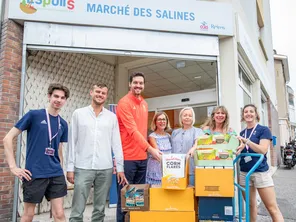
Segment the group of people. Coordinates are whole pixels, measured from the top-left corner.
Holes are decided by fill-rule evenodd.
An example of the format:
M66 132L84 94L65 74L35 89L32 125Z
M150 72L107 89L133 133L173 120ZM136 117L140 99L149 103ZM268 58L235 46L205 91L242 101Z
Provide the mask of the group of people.
M162 154L177 153L192 155L196 149L195 144L197 137L206 134L224 134L237 135L229 126L229 114L224 106L216 107L207 121L199 128L194 127L195 119L194 110L190 107L183 108L179 115L179 121L181 128L174 130L171 135L167 132L170 128L169 118L165 112L157 112L154 117L151 126L152 133L147 137L148 105L141 95L144 89L145 77L143 73L137 72L131 75L129 81L130 92L118 102L116 115L103 107L108 95L108 88L105 84L99 83L94 84L90 90L91 102L89 106L75 110L72 116L69 132L67 122L58 114L70 95L69 89L61 84L51 84L48 89L49 106L45 109L32 110L25 114L5 136L4 141L5 153L11 172L21 180L23 186L24 212L20 222L32 221L36 204L41 202L44 196L51 204L52 213L55 221L66 221L63 208L63 198L67 193L67 185L62 167L63 163L62 153L63 143L68 142L66 156L67 180L74 185L74 190L70 220L74 222L83 221L83 215L91 187L95 188L94 193L92 221L104 221L106 200L111 185L113 170L113 153L115 157L118 187L119 194L123 186L127 184L160 184L162 176L160 162ZM264 153L264 160L252 175L250 184L251 188L250 200L251 210L251 221L256 221L257 212L256 195L256 189L274 221L284 221L276 202L273 181L269 172L266 155L272 139L270 130L266 127L258 124L260 118L255 106L250 104L245 106L242 111L242 121L246 122L247 127L237 136L241 143L237 149L237 153ZM22 131L27 131L27 142L26 165L24 169L17 167L13 150L14 140ZM240 161L240 185L245 186L245 175L254 165L258 159L254 157L246 157ZM123 222L125 214L121 209L121 195L118 194L117 212L117 222ZM194 185L194 164L191 160L190 169L190 184Z

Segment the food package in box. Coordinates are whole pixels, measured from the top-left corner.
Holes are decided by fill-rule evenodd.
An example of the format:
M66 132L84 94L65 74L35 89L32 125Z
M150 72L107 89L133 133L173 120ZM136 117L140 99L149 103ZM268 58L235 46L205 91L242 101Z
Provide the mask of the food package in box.
M197 145L207 145L212 144L212 137L213 139L212 135L201 135L203 136L199 136L197 139Z
M198 160L215 160L216 158L216 149L212 148L199 148L201 149L197 149Z
M194 159L196 167L197 166L232 166L233 164L233 160L236 148L238 147L239 143L238 139L234 136L231 136L228 144L224 142L220 144L201 145L197 145L197 149L194 154Z
M163 177L168 177L181 178L185 177L185 167L186 155L184 154L166 154L162 155L162 163Z
M137 211L137 210L141 211L145 211L149 210L149 191L150 185L148 184L129 184L122 188L121 193L121 202L122 210L125 211Z

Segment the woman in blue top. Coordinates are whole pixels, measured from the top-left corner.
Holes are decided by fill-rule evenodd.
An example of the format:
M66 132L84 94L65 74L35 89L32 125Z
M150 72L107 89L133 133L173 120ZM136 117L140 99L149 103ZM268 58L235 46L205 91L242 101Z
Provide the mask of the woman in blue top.
M171 137L172 141L172 153L176 153L185 154L189 153L190 149L194 147L195 146L195 142L198 136L204 135L203 131L200 129L193 126L195 122L195 115L194 110L190 107L186 107L181 110L181 111L179 115L179 122L182 128L181 128L174 130ZM190 162L189 183L194 186L194 162L192 159Z
M242 120L248 125L245 129L241 131L239 139L240 139L242 143L237 149L238 153L255 153L264 154L264 158L263 161L251 176L250 179L250 217L252 222L256 222L257 213L256 190L257 190L264 204L269 212L271 216L273 221L279 222L284 221L283 217L279 209L276 201L276 197L274 189L274 185L273 180L269 172L269 167L267 163L267 159L266 154L267 153L271 143L272 137L271 133L268 127L258 124L260 118L255 105L249 104L244 107L242 111ZM242 158L240 162L240 177L239 182L242 186L246 187L245 180L246 175L249 171L255 165L259 158L247 156Z
M153 132L149 135L148 139L151 146L155 148L160 150L163 154L170 154L172 149L170 140L170 136L166 131L170 129L170 125L168 117L166 113L164 112L157 112L153 118L151 125L151 129ZM150 155L148 157L147 169L146 178L146 183L151 184L161 184L162 173L161 168L161 163Z

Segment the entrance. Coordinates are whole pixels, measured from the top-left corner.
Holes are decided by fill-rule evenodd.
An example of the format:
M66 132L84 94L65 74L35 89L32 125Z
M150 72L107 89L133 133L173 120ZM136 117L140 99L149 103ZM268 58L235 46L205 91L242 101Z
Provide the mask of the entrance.
M23 109L25 113L30 109L45 106L47 102L44 92L44 86L51 82L62 82L71 89L71 95L61 115L69 122L74 109L89 105L89 88L92 83L99 81L106 83L109 87L107 104L116 104L120 98L128 92L128 76L134 71L141 71L145 73L146 81L145 85L144 96L149 106L150 117L158 110L164 110L169 114L173 128L179 127L178 116L181 109L186 106L194 107L197 116L196 123L201 124L207 115L208 107L217 104L219 100L219 59L218 37L170 33L158 33L150 31L129 30L121 42L118 38L119 29L95 27L91 29L85 29L84 34L88 36L97 36L104 39L93 41L83 41L74 34L80 32L81 27L52 24L49 30L47 25L42 23L33 23L28 22L25 27L24 46L23 68L22 72L26 81L26 86L23 94L25 102ZM71 207L72 192L70 190L68 195L65 199L65 207ZM40 204L40 212L49 211L50 207L46 201ZM43 29L52 34L39 36L33 33L42 33ZM21 203L18 209L22 214L23 206ZM19 152L23 152L21 156L25 156L25 148ZM22 195L19 195L19 202L22 203ZM25 163L23 157L21 161L23 167ZM27 144L24 137L22 145ZM63 42L68 40L72 42Z

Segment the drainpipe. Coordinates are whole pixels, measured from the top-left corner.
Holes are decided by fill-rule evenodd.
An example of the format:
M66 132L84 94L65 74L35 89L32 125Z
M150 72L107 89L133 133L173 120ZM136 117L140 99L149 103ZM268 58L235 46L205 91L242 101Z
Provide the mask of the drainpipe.
M20 95L19 114L19 120L23 116L24 102L25 81L26 77L26 44L23 44L22 53L22 62L21 81ZM14 192L13 209L12 222L17 222L18 209L19 189L19 180L16 176L15 178L14 188ZM22 135L21 133L18 137L17 143L16 158L16 164L19 168L20 167L21 153L21 147Z
M2 23L4 19L5 9L5 0L0 0L0 43L2 40L1 38L2 34Z

